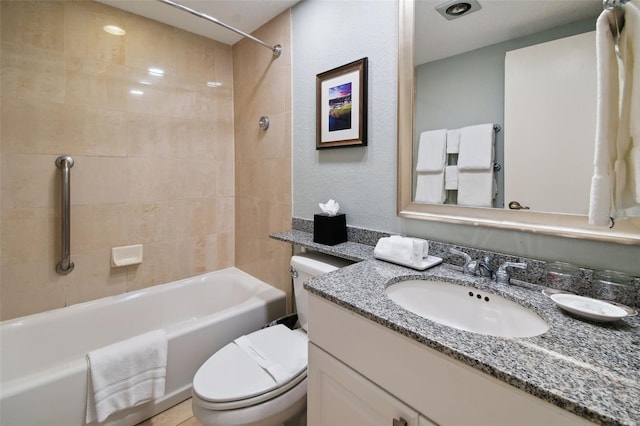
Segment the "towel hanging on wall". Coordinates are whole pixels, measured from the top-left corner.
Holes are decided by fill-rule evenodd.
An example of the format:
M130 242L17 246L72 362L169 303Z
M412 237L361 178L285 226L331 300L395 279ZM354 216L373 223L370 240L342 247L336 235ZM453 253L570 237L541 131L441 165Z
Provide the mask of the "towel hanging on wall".
M614 13L624 13L624 23L617 45L619 57L616 56L616 38L611 29L611 18L616 19L612 10L604 10L597 20L596 28L597 78L597 114L594 163L594 172L591 185L589 213L589 224L597 226L609 226L611 217L615 219L640 215L640 120L635 117L640 117L640 67L634 64L640 56L640 11L638 7L639 0L632 0Z

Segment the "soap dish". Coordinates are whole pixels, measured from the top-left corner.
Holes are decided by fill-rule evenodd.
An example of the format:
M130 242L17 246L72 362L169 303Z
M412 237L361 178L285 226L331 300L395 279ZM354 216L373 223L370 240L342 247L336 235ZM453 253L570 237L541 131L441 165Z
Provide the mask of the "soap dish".
M616 321L629 315L626 310L607 302L586 297L569 294L553 294L550 298L562 309L580 317L596 321L603 322Z
M606 303L616 306L626 311L627 315L625 315L630 317L637 316L638 313L636 309L633 308L618 302L612 301L607 300ZM544 295L553 299L552 296L558 294L563 294L574 295L574 293L568 291L552 288L546 288L541 291ZM599 300L598 298L594 300Z
M418 270L423 271L430 268L442 263L443 259L435 256L428 255L426 258L421 259L417 262L406 262L392 258L388 258L381 256L373 256L377 259L386 261L392 263L407 267Z

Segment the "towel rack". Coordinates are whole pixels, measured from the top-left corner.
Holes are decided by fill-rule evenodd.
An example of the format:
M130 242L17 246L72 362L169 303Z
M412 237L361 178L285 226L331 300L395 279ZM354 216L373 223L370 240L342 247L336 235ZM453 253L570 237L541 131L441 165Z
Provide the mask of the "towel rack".
M615 52L618 58L622 58L619 47L619 41L621 34L623 28L625 23L624 17L624 13L619 15L617 11L623 6L631 0L603 0L603 9L612 11L613 15L613 21L615 22L610 22L610 29L614 39L614 46Z
M62 259L56 266L56 272L61 275L66 275L73 271L74 265L70 257L70 169L75 164L72 156L64 155L57 158L55 161L56 166L62 171L61 176L61 226L62 230L61 235L61 247Z

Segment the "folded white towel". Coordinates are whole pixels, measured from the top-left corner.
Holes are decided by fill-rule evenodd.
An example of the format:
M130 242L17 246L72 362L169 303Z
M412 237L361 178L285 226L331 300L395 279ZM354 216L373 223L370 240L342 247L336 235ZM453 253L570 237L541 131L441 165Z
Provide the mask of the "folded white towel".
M457 199L458 205L480 207L492 207L495 193L494 178L492 172L460 172L458 176L458 194Z
M446 150L447 154L455 154L459 153L459 149L460 137L461 129L451 129L447 131L446 142L447 147Z
M455 166L446 166L445 171L445 190L454 190L458 189L458 167L454 165Z
M446 197L446 193L444 189L444 170L438 173L417 173L416 184L416 192L414 200L419 203L423 203L440 204L444 203Z
M291 377L291 373L284 367L277 363L255 345L251 341L248 336L244 335L234 340L234 343L248 355L265 371L273 378L276 383L280 386L288 382ZM277 326L285 327L281 324Z
M418 157L416 167L416 172L436 173L442 171L446 162L446 129L440 129L438 130L426 131L421 133L418 150Z
M86 422L90 423L96 420L101 422L114 412L134 406L164 395L167 358L167 338L165 332L161 330L156 330L98 349L87 354L88 367L88 378Z
M427 241L423 239L397 236L386 237L380 238L374 249L374 257L381 259L398 262L404 264L418 264L424 259L428 257L429 245Z
M374 256L379 258L392 259L406 263L412 262L414 258L414 243L412 238L407 238L400 236L392 236L380 238L374 249Z
M461 129L458 165L459 171L487 171L492 170L494 158L494 131L493 124L489 123L465 127Z

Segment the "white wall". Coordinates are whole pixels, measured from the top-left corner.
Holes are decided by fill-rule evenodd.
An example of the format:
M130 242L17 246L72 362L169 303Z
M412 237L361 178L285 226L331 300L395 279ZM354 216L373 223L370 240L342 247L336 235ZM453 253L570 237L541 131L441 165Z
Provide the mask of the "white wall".
M398 218L396 213L397 75L397 2L390 0L304 0L294 7L292 13L292 39L293 49L292 82L293 114L292 118L293 216L310 220L319 209L316 205L332 197L338 201L347 215L348 225L427 238L434 240L546 260L560 260L591 268L620 270L640 276L640 247L603 243L509 231ZM315 151L315 75L366 56L369 57L369 147Z

